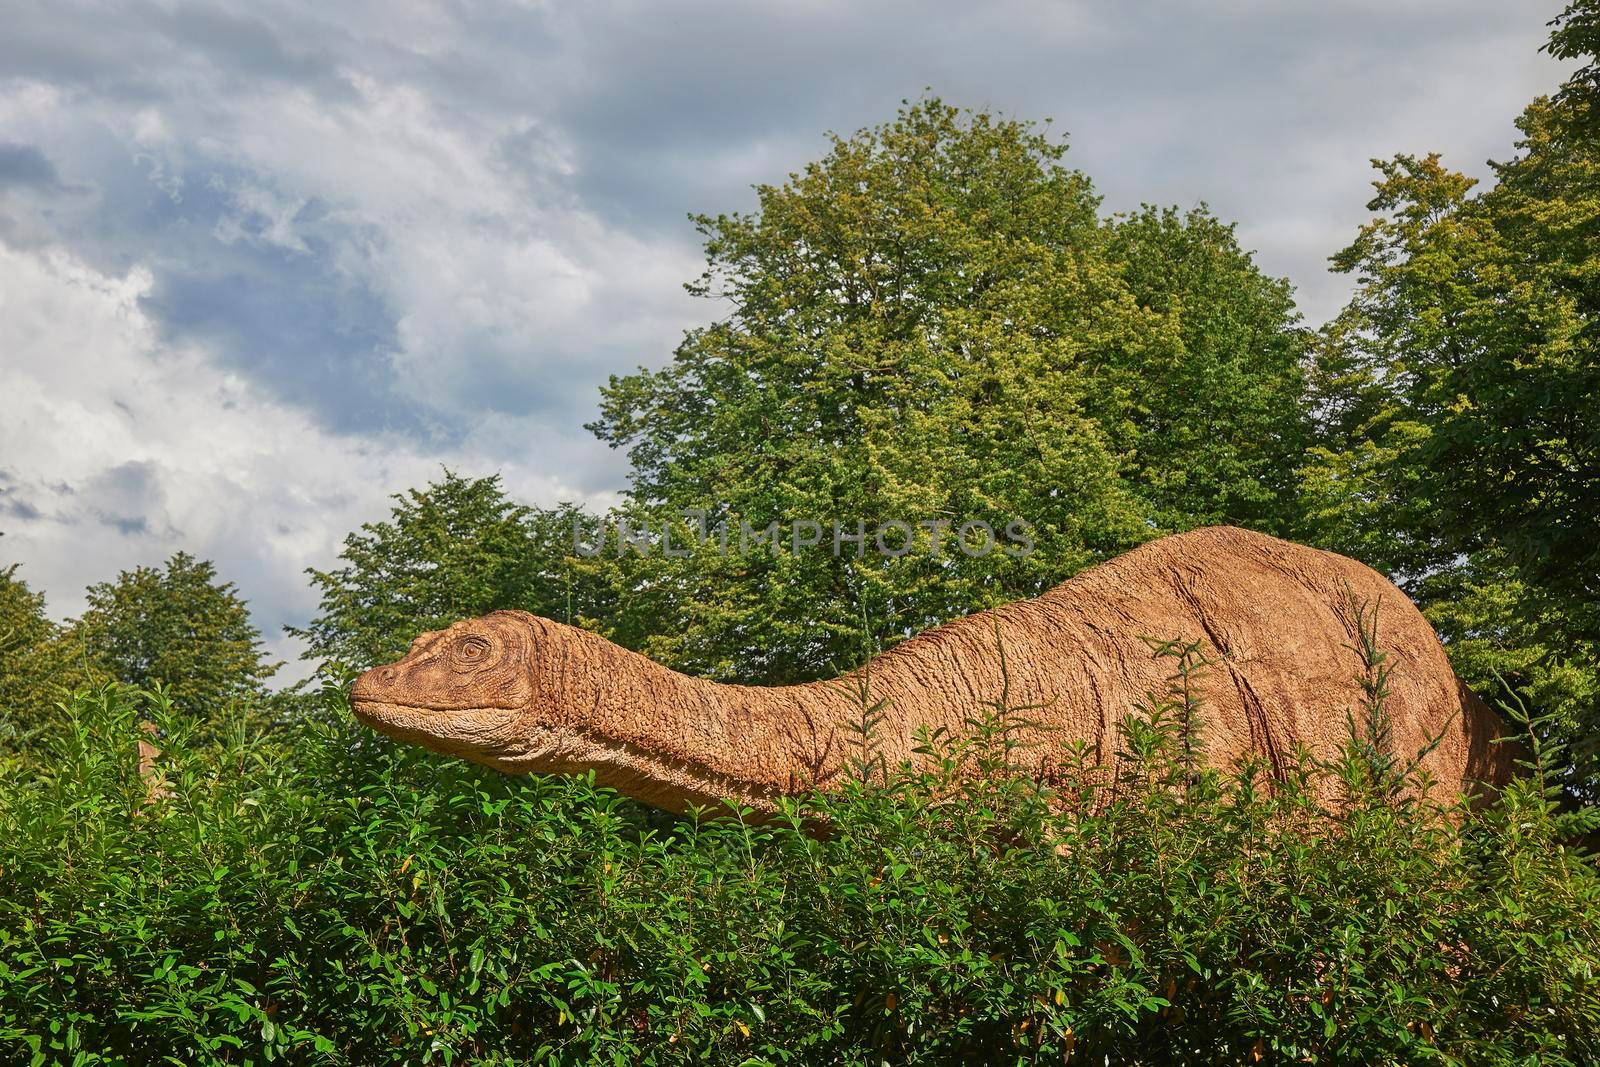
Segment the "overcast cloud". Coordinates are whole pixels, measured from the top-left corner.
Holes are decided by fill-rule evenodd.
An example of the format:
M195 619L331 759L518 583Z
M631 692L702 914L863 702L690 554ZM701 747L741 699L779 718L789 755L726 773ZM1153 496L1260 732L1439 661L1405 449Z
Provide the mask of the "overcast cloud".
M1269 271L1291 278L1310 322L1329 316L1347 291L1324 263L1364 219L1372 156L1440 150L1450 165L1482 176L1486 159L1510 156L1516 113L1561 74L1537 49L1558 3L1434 0L1009 3L468 3L0 4L0 543L0 563L18 561L59 618L81 610L83 586L183 548L213 559L241 587L278 655L295 654L280 630L315 606L301 569L333 562L343 533L386 512L386 495L427 481L442 462L467 473L502 471L515 494L536 503L607 500L624 482L624 462L583 431L607 374L665 362L682 330L714 313L681 291L701 262L686 212L748 209L752 182L775 181L825 150L824 134L879 122L927 87L951 102L1053 121L1112 209L1207 200Z

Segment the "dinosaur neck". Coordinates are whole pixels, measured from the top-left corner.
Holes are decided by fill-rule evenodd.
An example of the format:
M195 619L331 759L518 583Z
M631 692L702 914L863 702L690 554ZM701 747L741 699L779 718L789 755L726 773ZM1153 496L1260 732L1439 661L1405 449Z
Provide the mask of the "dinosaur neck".
M731 685L685 676L585 631L560 626L559 640L550 643L558 651L539 673L549 689L538 698L563 711L562 722L582 739L572 770L594 770L597 782L656 806L682 811L692 806L722 807L724 798L771 815L777 797L828 783L844 764L839 734L849 702L828 683L774 687Z
M549 706L566 709L565 724L582 736L584 753L574 769L595 771L598 782L657 806L683 810L691 805L716 806L726 797L769 814L776 797L834 784L853 759L869 753L892 766L914 758L917 731L944 729L959 736L972 716L1001 695L996 624L1007 647L1034 661L1032 644L1022 632L1031 624L1017 617L1032 604L961 619L874 658L867 670L824 682L768 687L721 684L680 674L586 631L560 626L557 661L541 672L550 682ZM874 740L865 754L860 741L863 706L881 701ZM1011 693L1016 702L1041 697L1024 686ZM866 702L858 696L863 679L867 681Z

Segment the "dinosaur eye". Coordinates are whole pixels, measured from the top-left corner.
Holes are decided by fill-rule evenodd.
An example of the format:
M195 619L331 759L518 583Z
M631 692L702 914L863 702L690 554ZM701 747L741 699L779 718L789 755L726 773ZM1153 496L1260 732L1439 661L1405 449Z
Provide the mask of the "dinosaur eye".
M462 660L470 664L482 661L488 654L490 650L490 644L481 637L469 636L462 640L458 646L458 654Z

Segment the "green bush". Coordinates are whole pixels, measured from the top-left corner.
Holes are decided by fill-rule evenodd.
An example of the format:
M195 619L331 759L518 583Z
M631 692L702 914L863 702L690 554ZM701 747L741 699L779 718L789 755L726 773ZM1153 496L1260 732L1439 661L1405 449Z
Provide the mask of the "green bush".
M351 723L337 690L288 725L197 729L161 695L111 688L78 696L40 761L11 767L0 782L0 1061L24 1063L1107 1063L1593 1063L1600 1054L1600 878L1561 841L1563 823L1538 775L1516 782L1493 807L1447 812L1409 799L1394 764L1358 742L1333 766L1301 758L1286 782L1270 786L1258 766L1225 775L1192 767L1199 723L1180 683L1127 720L1116 768L1076 767L1047 787L1015 773L1014 711L998 701L966 745L928 738L942 769L885 782L862 760L862 781L773 823L665 818L579 780L501 775L390 743ZM160 782L141 778L136 747L144 714L161 727ZM994 773L967 784L957 772L970 760ZM1330 782L1344 798L1336 815L1320 799Z

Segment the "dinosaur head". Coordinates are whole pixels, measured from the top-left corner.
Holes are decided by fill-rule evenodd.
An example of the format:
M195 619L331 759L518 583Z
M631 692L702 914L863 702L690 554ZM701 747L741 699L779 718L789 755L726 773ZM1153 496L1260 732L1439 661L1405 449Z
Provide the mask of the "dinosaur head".
M357 679L351 691L351 705L358 720L390 736L510 772L577 770L584 745L577 733L556 722L560 710L552 707L537 683L544 621L522 612L504 611L420 635L400 661L368 671Z

